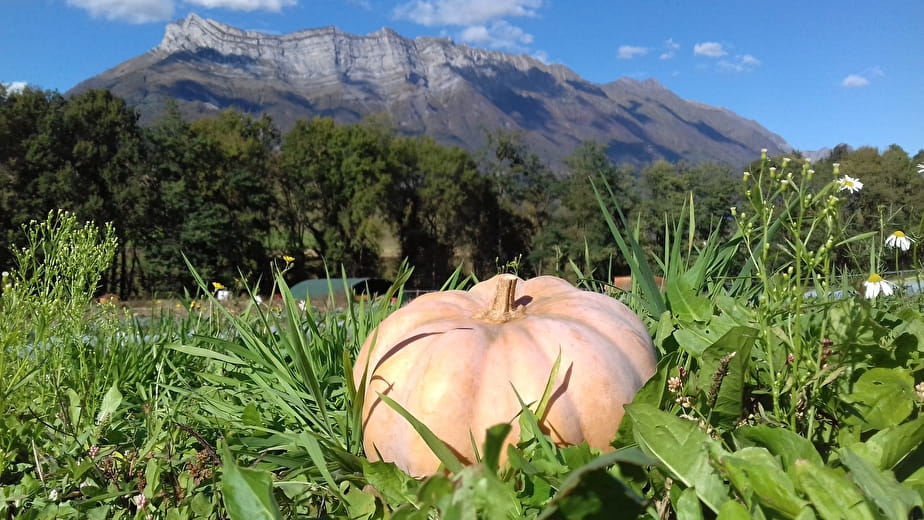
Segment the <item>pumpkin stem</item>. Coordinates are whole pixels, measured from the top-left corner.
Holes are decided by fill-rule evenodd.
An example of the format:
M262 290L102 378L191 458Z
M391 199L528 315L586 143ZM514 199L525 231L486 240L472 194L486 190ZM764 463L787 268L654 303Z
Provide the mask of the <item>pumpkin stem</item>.
M520 318L524 316L524 306L515 304L515 294L518 276L510 274L498 275L494 299L490 308L478 314L473 318L493 323L502 323Z

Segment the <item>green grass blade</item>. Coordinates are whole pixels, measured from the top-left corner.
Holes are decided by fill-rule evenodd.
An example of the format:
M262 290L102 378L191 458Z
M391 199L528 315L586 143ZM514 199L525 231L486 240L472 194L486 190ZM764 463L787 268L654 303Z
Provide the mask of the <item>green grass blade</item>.
M453 473L458 473L463 469L463 465L447 445L440 439L426 426L401 405L383 393L377 395L389 406L406 419L423 439L426 444L448 470Z

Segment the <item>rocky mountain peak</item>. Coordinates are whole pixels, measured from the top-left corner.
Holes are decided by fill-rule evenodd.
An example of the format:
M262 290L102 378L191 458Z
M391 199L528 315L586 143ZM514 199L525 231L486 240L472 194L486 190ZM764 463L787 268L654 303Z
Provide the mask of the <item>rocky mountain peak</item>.
M714 160L743 166L766 147L773 153L790 148L783 139L755 123L726 110L684 100L653 79L642 81L624 78L604 84L591 83L563 65L545 63L530 56L459 45L448 38L428 37L407 38L386 27L367 35L354 35L329 26L279 35L241 29L194 15L168 25L159 46L76 86L72 92L105 87L140 110L143 122L155 121L168 98L176 99L187 118L206 117L228 107L254 114L268 113L284 132L304 117L330 116L343 123L354 123L372 114L387 113L398 131L410 134L425 134L439 141L476 150L484 145L485 131L520 131L536 152L556 164L587 139L605 144L612 160L644 163L659 159L691 161Z
M152 51L160 55L183 53L248 69L244 64L260 62L260 66L252 70L256 74L265 74L269 65L275 77L293 79L312 79L345 76L358 81L385 80L394 75L420 80L429 85L445 85L448 69L502 65L524 71L536 68L552 74L560 80L579 79L575 73L560 65L547 65L528 55L514 55L456 44L449 38L419 37L412 39L404 37L387 27L366 35L352 35L332 26L303 30L281 36L235 28L191 13L187 18L168 25L161 43Z

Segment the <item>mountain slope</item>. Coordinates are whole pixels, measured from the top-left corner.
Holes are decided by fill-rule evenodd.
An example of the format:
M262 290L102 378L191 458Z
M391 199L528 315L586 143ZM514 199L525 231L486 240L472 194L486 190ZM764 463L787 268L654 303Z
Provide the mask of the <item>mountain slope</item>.
M763 147L774 153L792 150L783 139L760 126L729 111L681 99L652 79L641 83L626 78L602 85L588 82L563 65L548 65L529 57L457 45L447 38L404 38L388 28L363 36L345 33L331 26L278 36L242 30L193 15L169 25L159 46L76 86L72 93L94 88L107 88L141 111L143 123L155 120L167 98L176 98L186 116L201 117L230 106L253 114L268 113L284 131L298 119L319 115L331 116L342 122L355 122L370 114L387 112L402 133L430 135L439 141L477 150L484 142L484 130L524 131L526 142L543 157L557 163L583 141L593 140L606 144L613 160L643 163L658 159L698 161L713 160L739 166L751 161Z

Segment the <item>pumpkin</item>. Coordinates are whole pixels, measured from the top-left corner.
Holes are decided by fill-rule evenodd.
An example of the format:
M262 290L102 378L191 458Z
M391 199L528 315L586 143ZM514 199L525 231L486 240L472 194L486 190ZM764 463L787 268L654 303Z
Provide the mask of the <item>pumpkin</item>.
M438 471L440 463L410 423L379 397L382 393L397 402L435 433L466 464L476 461L473 443L481 450L487 428L500 423L511 423L512 429L507 442L519 440L518 416L522 408L516 394L533 406L541 399L559 354L560 362L553 390L540 425L557 445L574 445L585 441L592 447L607 452L624 413L624 407L656 369L655 351L646 327L628 307L606 295L580 290L558 277L543 276L524 281L508 273L480 283L467 291L449 291L425 294L388 316L364 341L353 371L357 388L366 383L362 415L365 453L369 459L390 461L414 477L423 477Z
M613 282L613 287L622 291L628 292L632 290L632 286L633 278L630 276L615 276ZM663 290L665 286L664 279L658 276L654 276L653 278L658 289Z

